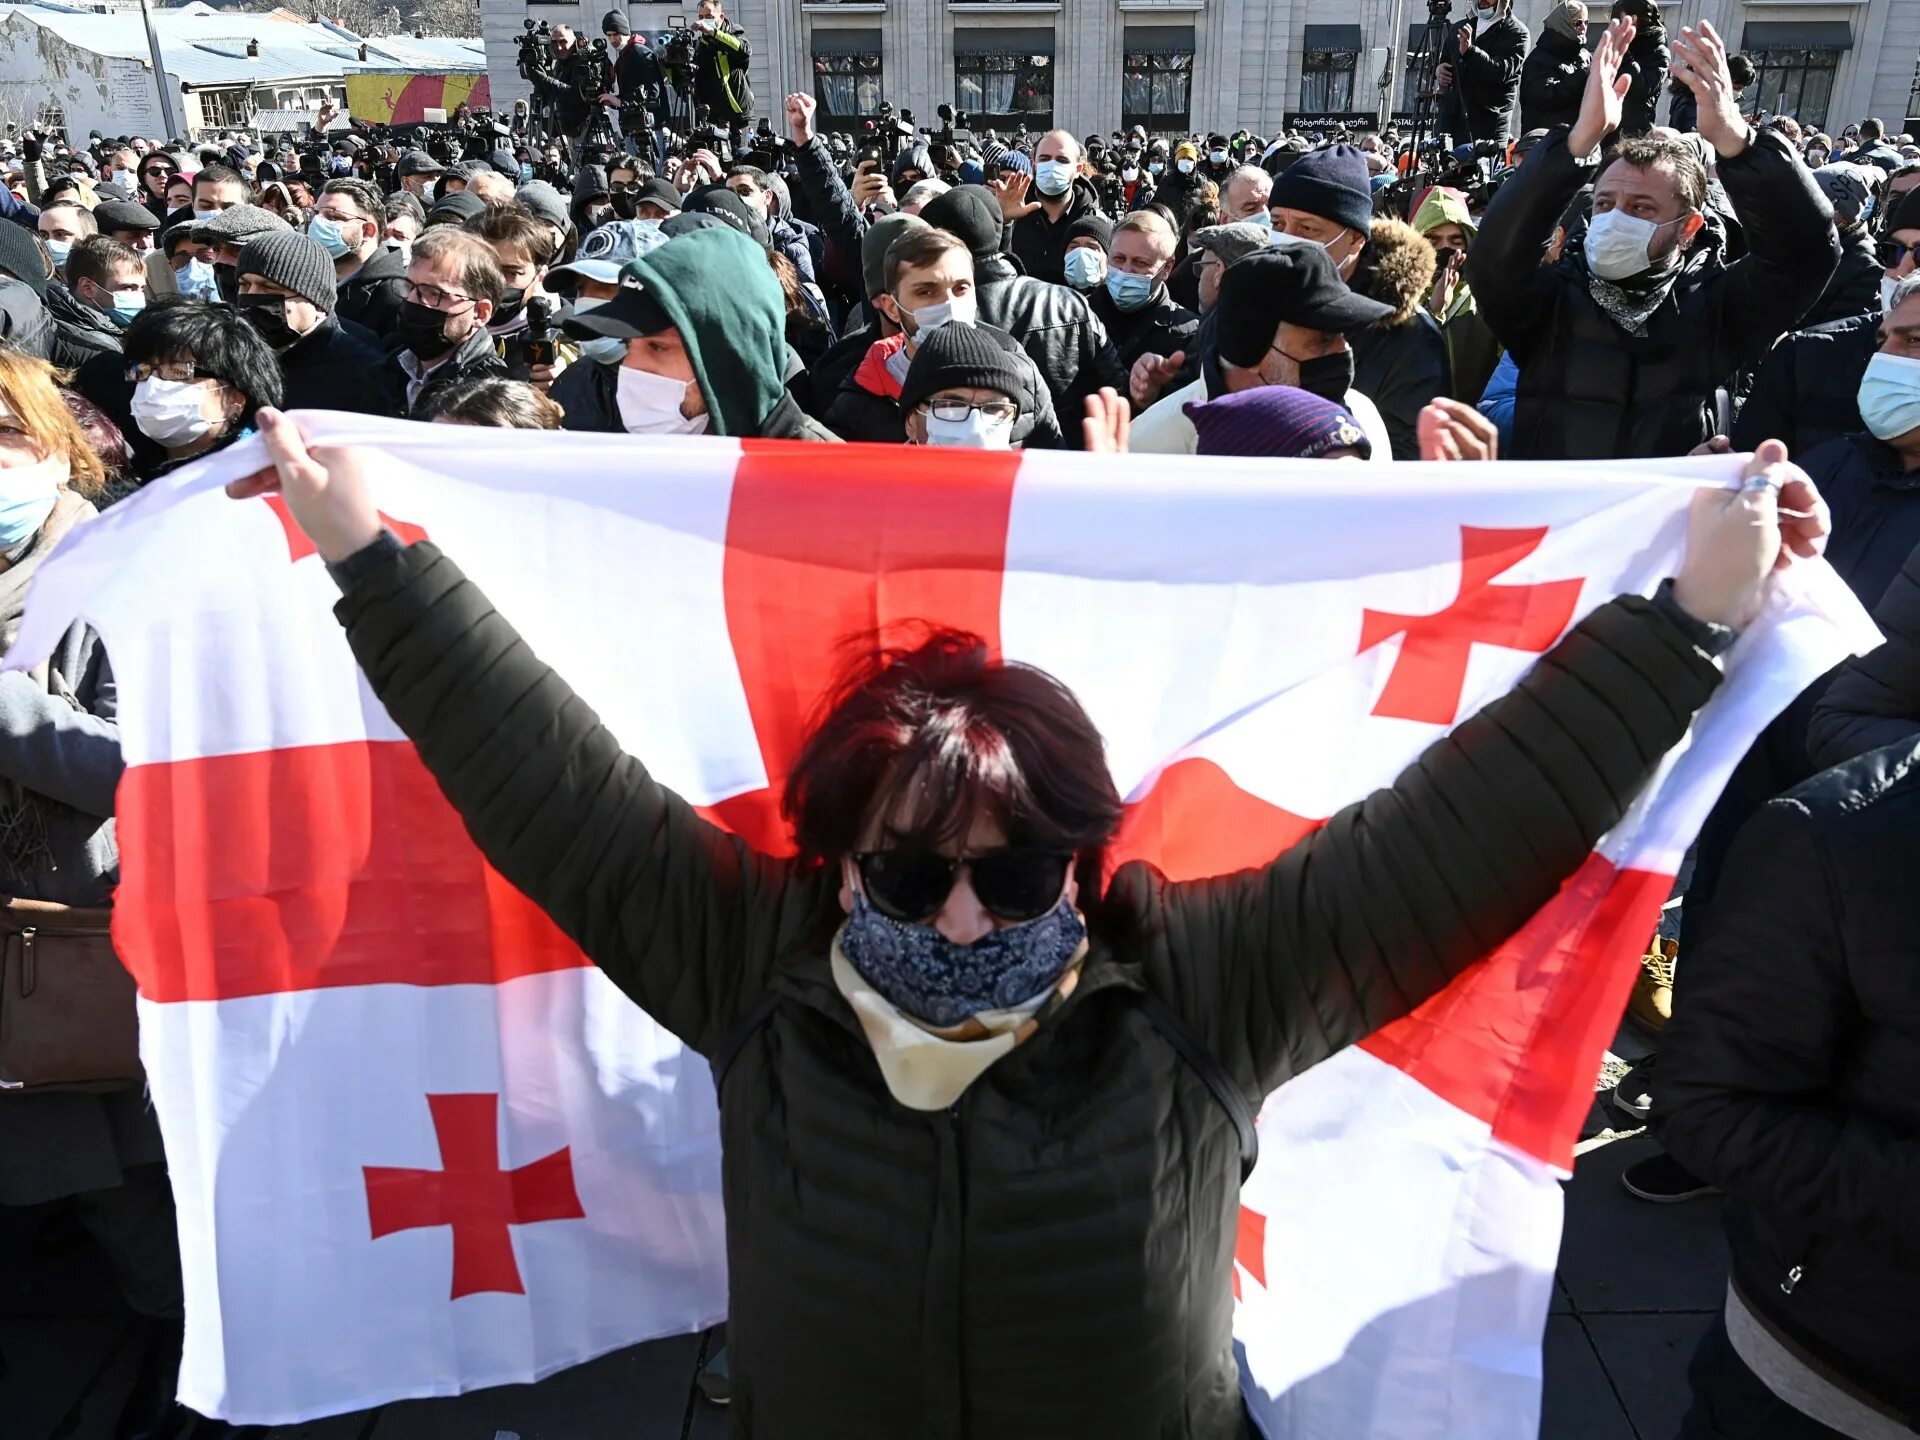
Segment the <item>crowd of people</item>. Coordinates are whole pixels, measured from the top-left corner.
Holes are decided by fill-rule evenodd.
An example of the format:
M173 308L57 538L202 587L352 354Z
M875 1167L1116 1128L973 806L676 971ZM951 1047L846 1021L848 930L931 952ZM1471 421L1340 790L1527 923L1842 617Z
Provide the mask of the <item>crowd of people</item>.
M1534 38L1496 0L1450 28L1433 78L1444 165L1400 133L895 135L883 149L823 128L812 96L786 96L783 135L743 160L721 138L665 147L639 127L598 149L497 134L466 138L456 159L356 129L304 145L25 135L7 143L0 220L0 633L10 643L33 572L60 535L172 469L263 430L311 519L322 503L284 411L317 408L458 425L1006 449L1057 448L1376 463L1421 459L1637 460L1752 449L1832 523L1826 556L1894 639L1806 693L1749 754L1700 837L1676 936L1650 946L1633 1009L1661 1046L1615 1093L1672 1151L1628 1174L1635 1195L1665 1202L1725 1190L1734 1250L1726 1313L1695 1359L1688 1437L1912 1436L1920 1406L1910 1368L1920 1059L1903 897L1891 874L1920 737L1920 143L1868 118L1833 135L1741 110L1753 69L1706 24L1668 35L1654 0L1617 0L1606 18L1563 0ZM79 626L39 671L0 675L0 856L8 895L83 907L107 905L118 868L110 819L120 767L111 669L93 633ZM71 1201L111 1255L129 1302L177 1346L181 1303L159 1135L138 1091L0 1095L0 1205ZM1560 677L1616 716L1631 757L1582 781L1614 795L1680 733L1705 684L1694 672L1653 705L1652 620L1616 617L1622 668ZM1672 632L1703 656L1730 643L1739 607L1689 610L1700 585L1662 598ZM128 1435L175 1435L162 1343ZM1118 813L1097 785L1052 848L1083 852ZM602 24L621 87L646 80L625 15ZM923 654L885 683L941 694L958 662ZM848 939L946 911L854 912ZM751 115L743 36L727 101L737 122ZM884 864L845 882L887 909ZM1618 806L1594 803L1578 822L1596 835ZM702 0L713 33L730 33L717 0ZM1541 757L1568 738L1548 725Z

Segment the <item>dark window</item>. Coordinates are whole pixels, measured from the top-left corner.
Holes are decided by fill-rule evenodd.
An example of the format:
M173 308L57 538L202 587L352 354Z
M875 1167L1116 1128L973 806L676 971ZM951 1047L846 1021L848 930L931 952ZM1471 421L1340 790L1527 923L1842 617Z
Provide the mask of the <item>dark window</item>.
M1308 112L1343 112L1353 110L1354 83L1358 57L1354 51L1308 50L1304 52L1299 109Z
M975 129L1044 131L1053 128L1052 54L1026 53L959 53L955 60L956 109L966 113Z
M1740 96L1742 113L1791 116L1806 129L1825 129L1840 52L1834 49L1787 49L1765 48L1746 51L1757 71L1755 84Z
M876 117L882 98L882 56L877 34L869 44L824 44L820 35L815 36L815 52L812 59L819 128L827 130L856 130L863 121Z
M1186 50L1166 52L1128 49L1124 58L1121 128L1129 130L1139 124L1151 135L1185 135L1190 132L1190 87L1194 55L1190 43Z

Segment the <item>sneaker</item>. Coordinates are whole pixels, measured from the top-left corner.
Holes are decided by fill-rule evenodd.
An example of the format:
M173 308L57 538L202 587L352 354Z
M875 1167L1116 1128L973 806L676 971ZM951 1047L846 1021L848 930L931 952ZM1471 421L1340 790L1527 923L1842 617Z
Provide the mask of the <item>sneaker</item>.
M1663 1152L1628 1166L1621 1174L1622 1186L1635 1198L1654 1204L1676 1204L1719 1193L1719 1188L1694 1175L1677 1161Z
M1660 939L1656 936L1641 959L1641 972L1636 978L1627 1006L1627 1014L1650 1033L1658 1035L1670 1020L1674 965L1678 947L1676 941Z
M1643 1124L1649 1120L1652 1106L1652 1088L1657 1056L1650 1055L1623 1074L1610 1092L1610 1102L1615 1109Z

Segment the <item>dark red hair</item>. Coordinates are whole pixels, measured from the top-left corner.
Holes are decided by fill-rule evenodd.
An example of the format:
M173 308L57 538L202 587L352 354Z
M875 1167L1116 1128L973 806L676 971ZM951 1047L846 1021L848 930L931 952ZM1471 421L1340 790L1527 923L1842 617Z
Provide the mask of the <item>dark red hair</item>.
M873 815L913 817L908 827L888 832L892 844L930 847L962 844L978 816L991 816L1014 843L1069 850L1082 857L1082 885L1095 894L1101 853L1120 822L1123 806L1105 762L1103 739L1072 692L1036 667L996 659L980 636L953 630L936 630L912 649L865 649L827 701L787 780L782 805L803 856L828 863L859 849Z

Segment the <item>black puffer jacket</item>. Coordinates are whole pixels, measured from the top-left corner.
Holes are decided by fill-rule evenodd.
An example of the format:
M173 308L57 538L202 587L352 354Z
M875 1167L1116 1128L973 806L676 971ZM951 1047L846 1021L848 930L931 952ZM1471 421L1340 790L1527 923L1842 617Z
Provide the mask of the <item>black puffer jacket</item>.
M1201 319L1195 312L1176 303L1164 284L1146 306L1131 312L1120 309L1104 285L1087 294L1089 306L1108 332L1123 370L1129 371L1141 354L1152 353L1167 356L1192 349Z
M393 335L406 295L408 266L400 252L381 247L351 277L339 283L335 313L342 318L365 327L385 341Z
M1043 208L1016 220L1008 230L1005 248L1018 262L1028 276L1056 284L1065 284L1064 258L1070 227L1079 219L1102 214L1097 195L1091 181L1076 176L1059 220L1051 219ZM1036 202L1042 198L1035 188L1028 197Z
M1569 155L1564 131L1543 140L1492 200L1465 270L1483 316L1519 365L1514 454L1519 458L1590 459L1682 455L1716 431L1715 390L1758 359L1812 307L1838 263L1839 249L1829 207L1783 137L1762 130L1740 154L1719 164L1719 174L1745 226L1749 254L1728 266L1702 231L1663 302L1646 321L1644 336L1634 337L1615 323L1593 298L1584 258L1572 257L1546 268L1538 261L1564 208L1593 172Z
M1499 139L1508 133L1509 119L1519 85L1528 36L1527 27L1507 14L1481 27L1476 21L1449 22L1439 62L1452 67L1453 83L1441 96L1442 122L1457 144L1475 140ZM1474 24L1477 31L1472 48L1462 55L1456 38L1461 24Z
M1543 31L1524 61L1520 88L1521 132L1573 124L1577 118L1588 77L1592 57L1576 40L1549 29Z
M1795 461L1831 439L1865 429L1858 410L1858 388L1878 343L1879 315L1871 314L1788 334L1770 351L1758 369L1751 389L1738 415L1732 438L1735 450L1751 451L1768 438L1782 439Z
M1348 808L1264 869L1175 885L1140 863L1124 867L1090 917L1090 948L1075 992L946 1111L911 1111L893 1100L828 963L840 918L838 872L767 858L711 827L655 780L431 543L418 543L370 569L337 608L367 678L496 869L555 920L631 999L718 1068L729 1269L733 1436L1099 1437L1103 1440L1238 1440L1245 1432L1230 1330L1241 1146L1227 1110L1147 1016L1148 996L1214 1053L1245 1105L1419 1003L1523 922L1587 857L1720 678L1665 615L1631 597L1601 607L1541 662L1515 692L1440 741L1392 787Z
M1877 321L1881 311L1880 285L1884 272L1876 255L1873 236L1863 224L1840 232L1842 252L1839 266L1825 290L1805 319L1804 324L1810 327L1861 316L1871 316Z
M316 330L301 338L279 357L283 383L283 405L285 409L318 408L373 415L395 414L392 387L383 379L383 355L369 332L333 317L328 317Z
M392 398L392 413L404 417L413 414L430 392L462 380L485 378L509 378L509 368L496 352L492 338L482 327L468 336L452 354L429 372L425 383L409 404L407 397L410 382L399 362L399 351L389 356L385 376Z
M57 368L77 371L91 359L103 353L117 355L122 352L122 330L105 313L83 303L63 283L51 282L46 288L45 305L53 324L47 359Z
M1386 424L1395 460L1410 461L1420 459L1417 427L1419 412L1437 397L1450 394L1449 354L1445 334L1423 302L1435 271L1435 252L1412 227L1396 219L1374 219L1371 237L1350 285L1354 291L1395 307L1394 314L1346 337L1356 359L1353 388L1373 401Z
M1730 850L1706 941L1689 952L1671 1023L1662 1038L1656 1133L1677 1161L1726 1190L1733 1281L1746 1303L1790 1346L1913 1422L1920 1414L1920 1371L1913 1365L1920 1307L1920 1014L1915 999L1917 915L1910 857L1920 825L1920 745L1908 742L1873 751L1823 773L1763 806Z
M1628 52L1624 67L1632 76L1630 89L1623 102L1621 123L1618 133L1623 136L1643 135L1655 126L1658 102L1667 85L1671 55L1664 28L1647 28L1642 24Z
M1916 549L1873 609L1873 619L1886 638L1882 645L1845 663L1834 674L1814 709L1808 729L1808 748L1813 765L1823 769L1889 745L1908 745L1920 741L1920 549Z
M1067 448L1081 448L1079 420L1084 414L1084 399L1106 385L1127 394L1127 375L1105 330L1082 295L1065 286L1039 281L1020 273L1006 256L974 257L980 320L1019 339L1037 366L1053 398L1055 414L1063 418L1063 432Z

